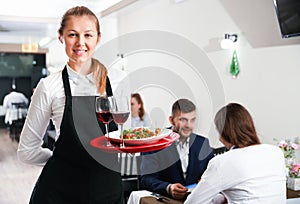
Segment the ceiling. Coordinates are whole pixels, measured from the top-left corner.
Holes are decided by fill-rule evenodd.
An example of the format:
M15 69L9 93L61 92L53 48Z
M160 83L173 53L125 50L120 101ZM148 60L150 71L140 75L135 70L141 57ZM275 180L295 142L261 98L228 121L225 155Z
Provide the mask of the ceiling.
M9 0L2 4L1 3L0 12L0 43L11 44L34 43L38 43L47 36L50 40L56 38L60 20L65 11L74 6L83 5L89 8L97 15L102 17L135 1L133 0L25 0L27 1L19 0Z
M0 43L16 44L29 43L38 43L47 36L51 39L56 39L58 25L61 17L66 10L74 6L81 5L87 6L99 16L103 17L128 5L138 0L25 0L7 0L5 4L1 4L0 11ZM300 44L300 37L295 37L287 39L282 39L280 35L280 31L273 3L273 0L220 0L220 2L231 17L251 46L255 48L287 45Z

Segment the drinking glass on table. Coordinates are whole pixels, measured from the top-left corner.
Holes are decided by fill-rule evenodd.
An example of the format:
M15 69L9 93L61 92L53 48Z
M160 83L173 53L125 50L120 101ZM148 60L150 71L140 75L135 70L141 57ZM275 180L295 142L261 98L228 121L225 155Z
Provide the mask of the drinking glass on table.
M112 146L112 144L110 142L108 126L109 124L113 119L111 112L112 106L114 103L114 99L111 95L110 97L104 96L98 96L100 97L96 97L95 103L96 113L98 118L101 122L105 124L106 131L107 135L107 141L106 146Z
M111 112L114 120L121 128L120 133L120 137L121 141L120 146L121 148L125 147L123 136L123 125L127 120L129 116L130 112L129 102L129 97L125 96L120 96L122 97L115 97L114 105L113 106Z

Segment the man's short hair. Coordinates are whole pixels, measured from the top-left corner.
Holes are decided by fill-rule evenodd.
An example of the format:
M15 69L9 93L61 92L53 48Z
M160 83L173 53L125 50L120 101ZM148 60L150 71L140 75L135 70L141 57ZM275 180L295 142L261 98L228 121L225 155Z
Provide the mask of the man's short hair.
M196 108L195 104L191 101L187 99L179 99L173 104L172 109L172 116L174 117L180 113L189 113L196 110Z

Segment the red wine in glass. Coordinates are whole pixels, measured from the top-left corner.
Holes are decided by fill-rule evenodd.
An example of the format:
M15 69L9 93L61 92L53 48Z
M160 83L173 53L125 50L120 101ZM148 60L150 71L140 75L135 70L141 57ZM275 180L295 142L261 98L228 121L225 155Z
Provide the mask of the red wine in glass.
M103 111L99 112L96 112L98 118L102 123L107 124L113 120L113 117L110 111Z
M121 141L120 145L121 149L125 147L123 135L123 125L127 120L129 116L130 113L129 108L129 100L127 96L121 96L115 98L111 111L111 112L113 116L113 120L121 127L120 136Z
M130 112L114 112L116 113L112 113L113 118L116 123L120 125L126 122L129 116Z
M105 125L107 136L107 146L112 146L112 144L110 142L108 126L109 122L113 121L113 117L111 113L111 109L114 102L113 99L114 101L113 97L101 96L95 98L95 107L97 116L100 121Z

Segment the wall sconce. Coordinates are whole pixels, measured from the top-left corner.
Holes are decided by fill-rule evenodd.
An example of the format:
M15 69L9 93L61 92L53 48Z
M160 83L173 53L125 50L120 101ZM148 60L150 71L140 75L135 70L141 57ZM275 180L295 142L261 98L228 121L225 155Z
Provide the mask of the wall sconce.
M38 42L39 47L43 48L50 44L55 38L52 38L48 36L43 38Z
M234 48L234 45L237 40L238 36L237 34L225 34L225 38L222 40L220 44L222 49L230 49Z

